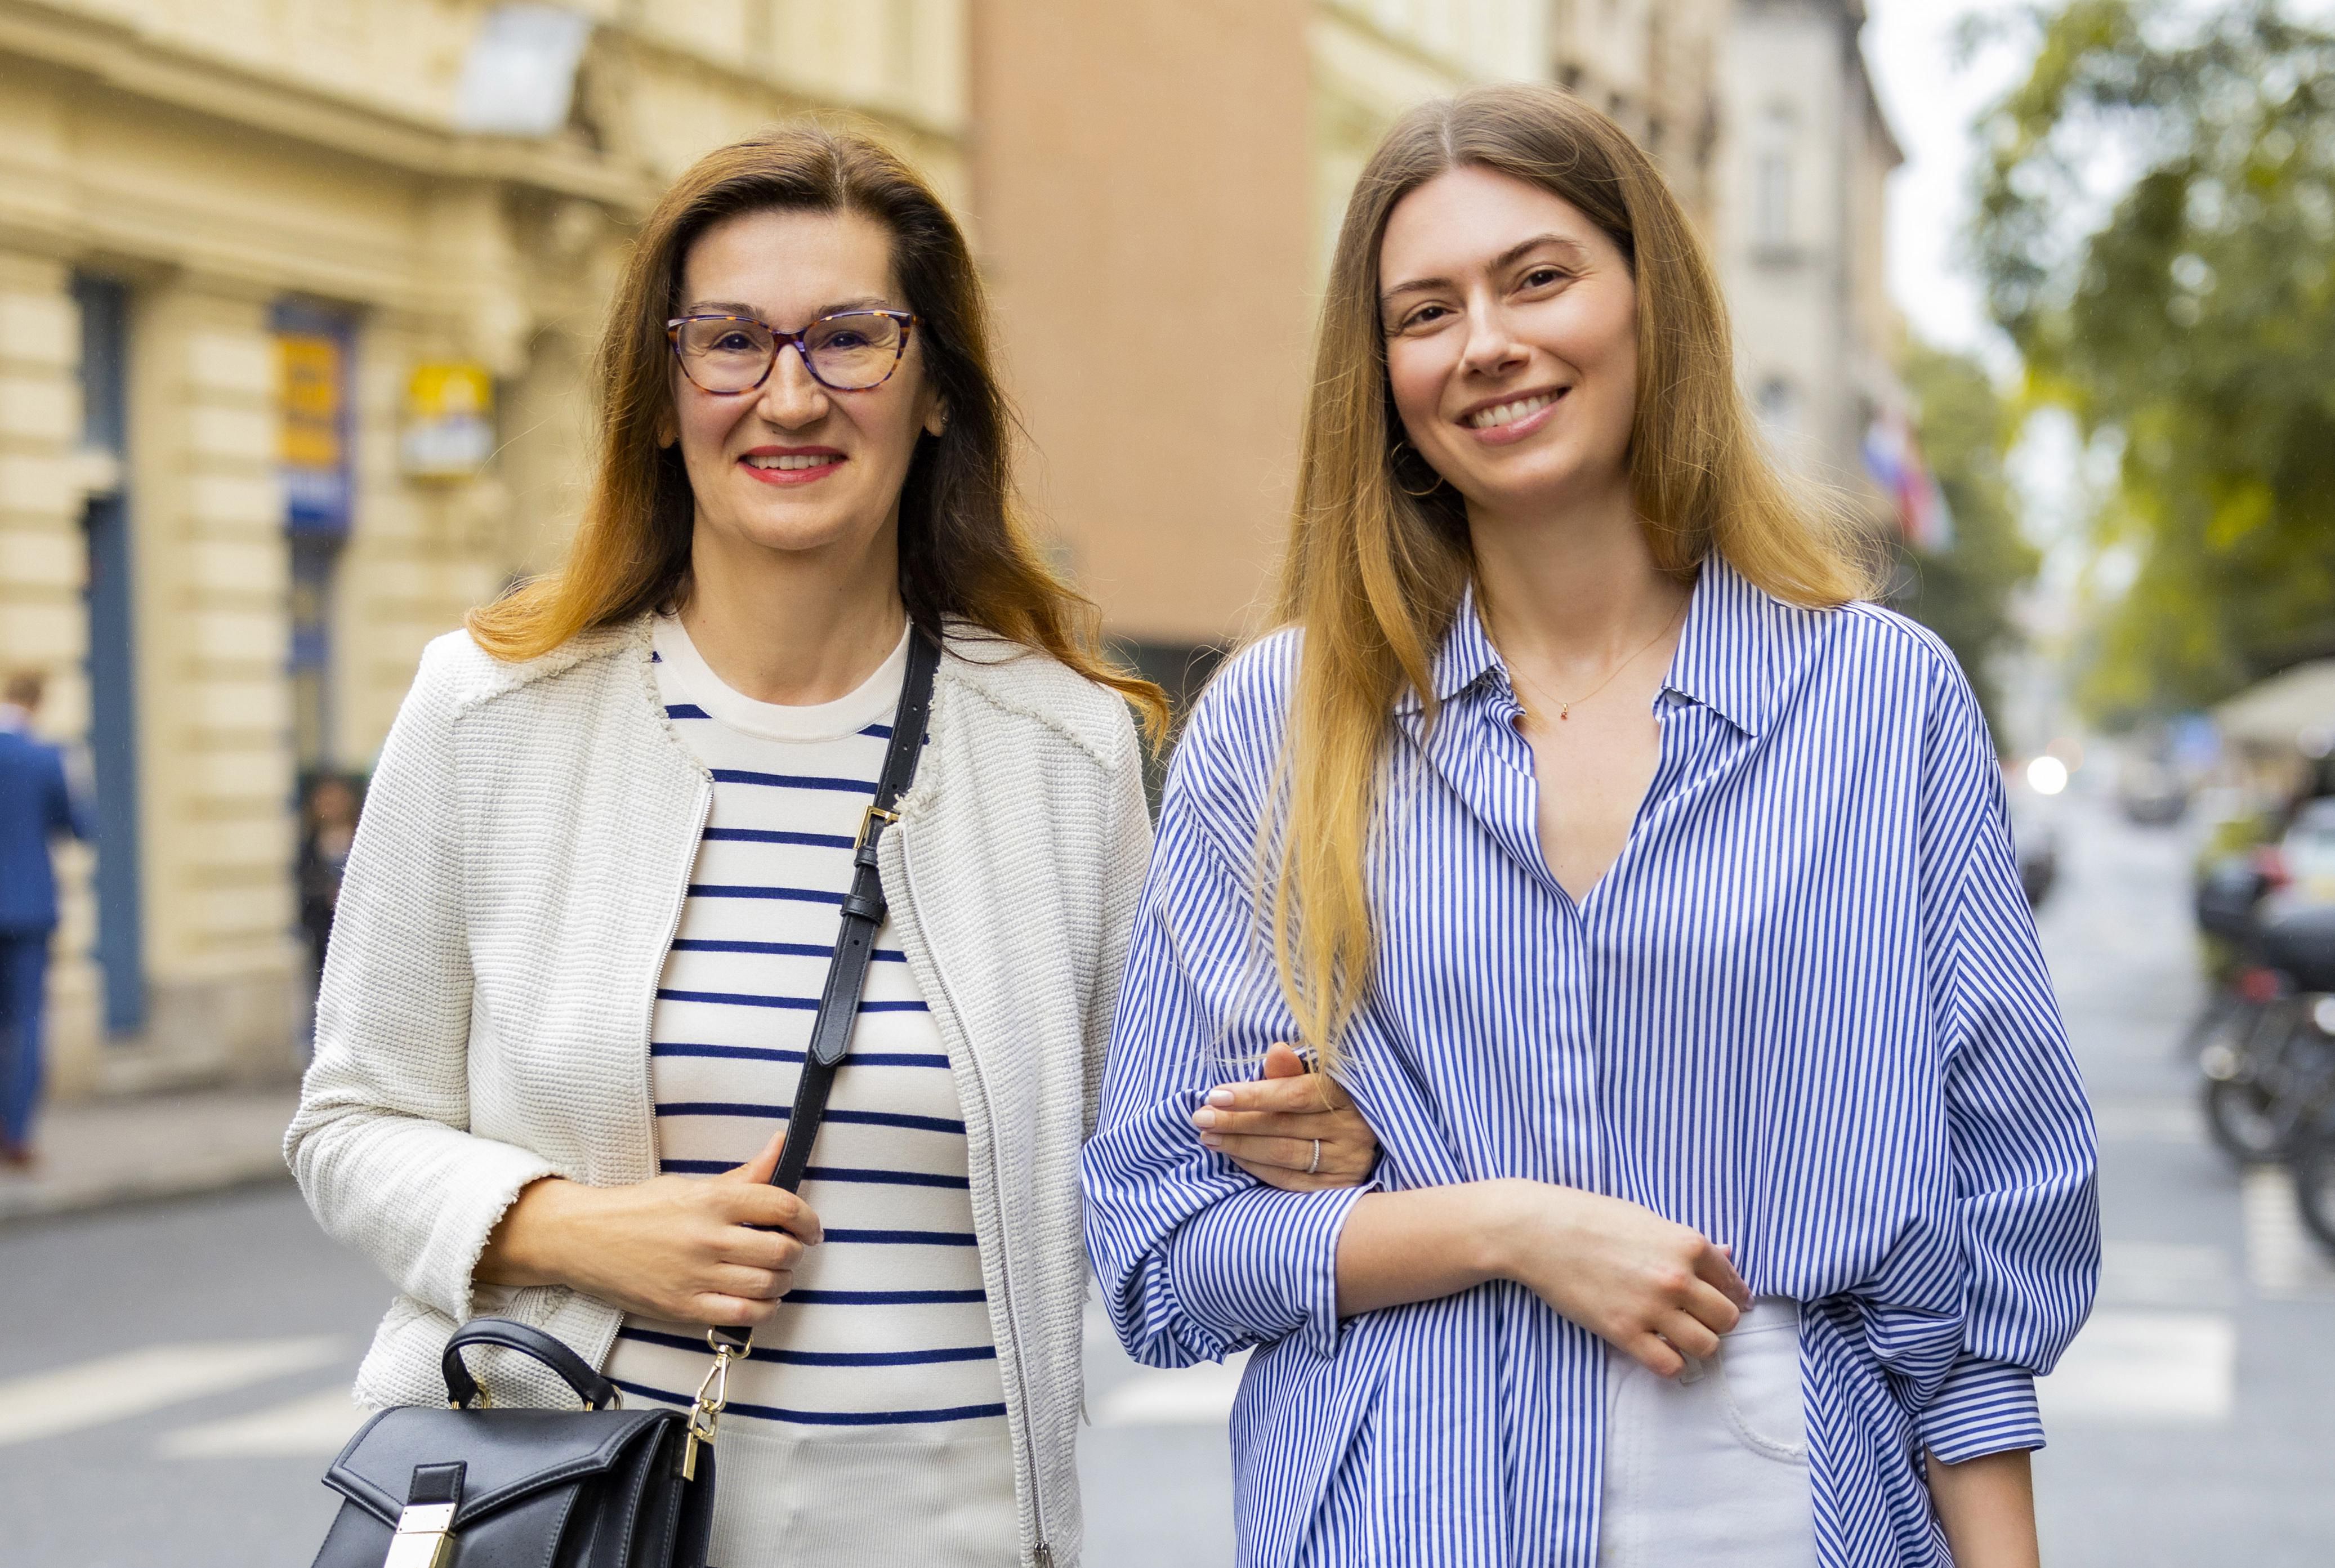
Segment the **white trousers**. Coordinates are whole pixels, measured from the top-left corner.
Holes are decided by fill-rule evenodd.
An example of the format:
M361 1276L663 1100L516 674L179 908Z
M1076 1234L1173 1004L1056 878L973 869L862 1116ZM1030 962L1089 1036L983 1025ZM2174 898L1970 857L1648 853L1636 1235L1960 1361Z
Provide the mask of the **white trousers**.
M1815 1568L1813 1510L1799 1367L1797 1304L1786 1297L1758 1298L1710 1360L1689 1363L1677 1379L1662 1379L1616 1350L1608 1351L1606 1446L1599 1556L1600 1568L1683 1568L1690 1564L1723 1563L1731 1568Z

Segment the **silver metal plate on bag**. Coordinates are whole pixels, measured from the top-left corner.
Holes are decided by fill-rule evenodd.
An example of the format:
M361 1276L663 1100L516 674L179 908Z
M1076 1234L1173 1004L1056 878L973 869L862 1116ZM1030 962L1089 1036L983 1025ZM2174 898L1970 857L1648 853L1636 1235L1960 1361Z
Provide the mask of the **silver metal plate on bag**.
M428 1504L404 1506L383 1568L444 1568L451 1557L455 1504Z

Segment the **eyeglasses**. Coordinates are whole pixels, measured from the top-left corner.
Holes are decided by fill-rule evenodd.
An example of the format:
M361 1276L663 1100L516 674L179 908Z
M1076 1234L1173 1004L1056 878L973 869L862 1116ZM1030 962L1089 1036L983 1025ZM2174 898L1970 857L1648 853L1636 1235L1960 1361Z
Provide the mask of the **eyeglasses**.
M904 355L911 330L918 318L909 312L859 309L822 316L799 332L782 332L753 317L722 315L689 315L667 321L667 334L686 377L700 389L717 395L738 395L759 390L772 373L780 346L790 344L801 355L808 372L820 384L835 391L870 390L889 379Z

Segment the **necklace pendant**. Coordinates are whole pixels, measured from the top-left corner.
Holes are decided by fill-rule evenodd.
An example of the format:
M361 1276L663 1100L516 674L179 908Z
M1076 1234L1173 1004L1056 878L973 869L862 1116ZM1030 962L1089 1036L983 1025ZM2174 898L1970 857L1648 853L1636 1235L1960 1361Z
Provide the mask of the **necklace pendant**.
M1560 721L1569 721L1569 703L1560 707L1559 718Z

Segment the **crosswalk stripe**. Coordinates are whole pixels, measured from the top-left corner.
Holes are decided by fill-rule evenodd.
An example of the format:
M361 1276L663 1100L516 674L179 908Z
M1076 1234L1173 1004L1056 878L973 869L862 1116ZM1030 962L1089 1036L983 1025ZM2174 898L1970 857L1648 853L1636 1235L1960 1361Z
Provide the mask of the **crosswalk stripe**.
M331 1457L337 1454L371 1413L354 1404L345 1386L335 1386L257 1411L166 1433L156 1444L156 1452L165 1458L189 1459L237 1457Z
M2222 1314L2104 1311L2095 1312L2050 1375L2038 1381L2037 1394L2047 1426L2057 1420L2123 1425L2212 1425L2228 1421L2233 1409L2236 1332L2231 1319Z
M1175 1370L1145 1369L1109 1389L1093 1407L1096 1426L1224 1425L1228 1418L1247 1358L1245 1352L1222 1363L1203 1363Z
M155 1345L0 1383L0 1447L101 1425L191 1399L327 1364L344 1354L344 1341L332 1336L260 1341L222 1341Z
M2267 1298L2287 1300L2335 1300L2335 1266L2319 1248L2302 1224L2290 1173L2282 1167L2263 1166L2249 1169L2243 1183L2243 1214L2248 1278L2255 1292Z
M2098 1302L2105 1308L2224 1308L2234 1304L2237 1266L2229 1251L2218 1245L2113 1240L2104 1243Z

